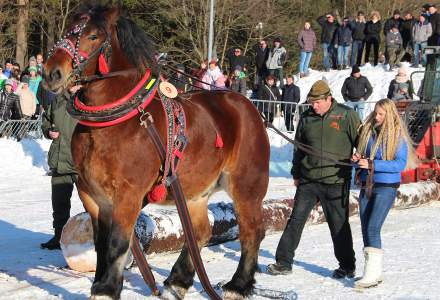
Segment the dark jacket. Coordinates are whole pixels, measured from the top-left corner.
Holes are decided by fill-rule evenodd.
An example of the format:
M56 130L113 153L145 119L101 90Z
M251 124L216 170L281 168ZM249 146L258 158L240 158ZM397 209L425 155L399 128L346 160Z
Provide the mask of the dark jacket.
M301 49L302 50L308 52L312 52L314 49L316 45L316 36L313 30L311 29L305 30L307 29L302 29L298 35L297 41Z
M371 95L373 90L371 85L369 81L366 77L362 76L358 78L353 76L349 76L344 82L341 91L343 97L345 101L351 101L355 102L360 100L362 98L366 101Z
M255 63L258 70L262 70L267 69L266 66L266 62L268 58L269 52L269 48L267 47L264 49L262 49L258 44L255 48L256 55L255 58Z
M439 45L440 45L440 40L439 42L440 36L440 14L437 12L432 15L431 15L429 19L432 27L432 36L429 38L428 43L430 45L434 45L432 46Z
M228 58L229 64L229 72L234 71L236 66L240 66L244 72L247 67L248 63L248 58L245 56L241 55L237 56L234 54L234 49L236 48L232 48L227 52L226 57Z
M246 82L246 78L240 78L232 77L229 82L229 88L234 91L240 93L245 96L246 96L247 92Z
M43 107L44 110L47 110L51 103L52 103L56 96L57 95L51 92L51 91L44 88L43 84L39 84L39 86L37 92L37 99L39 99L40 103Z
M378 22L374 23L371 20L367 22L365 28L365 37L366 41L368 41L375 40L380 41L381 23L381 21L376 21Z
M396 19L395 19L392 17L386 21L384 25L383 32L384 36L387 36L387 33L390 32L390 31L394 25L397 25L397 27L399 30L400 32L403 20L402 18Z
M170 83L172 83L176 88L179 94L180 93L184 93L190 90L190 87L188 77L184 75L182 75L179 77L180 76L176 74L171 78L170 79Z
M322 29L321 39L321 43L326 43L330 44L334 43L335 34L337 29L339 25L336 21L336 20L332 23L331 23L326 20L326 15L319 17L317 20L320 25Z
M300 100L300 91L299 87L294 84L288 85L286 83L282 89L282 92L281 101L287 102L291 102L298 103Z
M350 108L338 103L334 99L329 111L323 116L317 115L311 107L303 113L302 113L295 136L295 140L305 144L320 152L325 156L324 152L335 153L342 159L349 162L356 144L358 135L358 129L361 123L358 114ZM292 170L293 179L300 179L304 181L320 182L326 184L340 184L345 182L351 178L352 168L338 165L321 157L308 154L301 150L295 147Z
M281 96L279 92L279 89L274 85L270 87L266 84L261 84L257 92L257 98L260 100L279 101L281 100ZM276 112L275 111L275 103L263 103L259 102L257 106L258 110L264 113L268 118L269 114Z
M400 29L400 33L402 38L403 43L406 47L407 43L411 42L413 37L412 32L413 27L416 22L417 21L413 18L411 19L402 21Z
M6 121L10 119L21 119L21 110L19 96L13 93L8 94L4 88L0 93L0 120Z
M70 96L66 91L56 97L43 116L42 129L43 133L46 138L49 138L49 130L54 131L58 131L60 134L58 138L53 140L50 147L48 155L48 165L55 174L65 175L66 174L76 174L71 152L71 139L78 120L73 119L68 113L66 107Z
M350 27L351 26L345 25L347 26L342 26L338 27L337 32L336 30L336 35L334 44L337 45L343 46L347 46L351 45L352 41L352 31Z
M361 41L365 40L365 30L366 24L365 22L353 21L349 23L349 25L352 30L352 36L353 40L361 40Z

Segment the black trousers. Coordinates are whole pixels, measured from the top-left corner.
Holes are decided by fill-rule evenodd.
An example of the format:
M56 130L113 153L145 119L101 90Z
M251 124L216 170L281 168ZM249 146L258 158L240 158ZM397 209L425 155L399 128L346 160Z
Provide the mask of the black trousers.
M376 39L371 39L366 41L365 50L365 63L369 62L370 51L372 46L373 46L374 54L374 65L375 67L378 63L379 47L380 41Z
M334 248L334 253L341 268L355 270L355 256L351 230L349 222L349 181L345 184L330 185L317 183L303 183L299 185L296 193L294 205L292 212L278 245L276 252L276 262L290 267L293 262L293 258L299 243L304 226L309 216L311 211L319 200L322 207L330 230Z
M77 174L69 174L67 175L58 175L52 176L51 185L52 183L52 197L53 219L53 228L58 229L62 229L66 223L70 216L71 200L72 193Z

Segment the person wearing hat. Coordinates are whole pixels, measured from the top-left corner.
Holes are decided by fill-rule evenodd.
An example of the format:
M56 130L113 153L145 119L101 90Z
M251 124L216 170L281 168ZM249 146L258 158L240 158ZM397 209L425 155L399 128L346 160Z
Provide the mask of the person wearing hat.
M385 54L386 62L388 63L389 67L389 71L393 71L393 69L400 60L401 55L403 51L402 50L403 41L400 33L396 24L395 24L387 35L386 38L386 45Z
M60 249L60 241L62 230L70 216L71 198L74 186L77 181L77 172L74 166L71 151L71 139L78 120L73 118L67 111L67 103L71 97L82 87L78 85L72 87L57 95L47 111L43 112L41 128L45 137L52 140L48 155L48 164L50 169L51 179L51 186L52 216L54 232L54 236L45 243L40 244L41 248L51 250Z
M29 85L30 79L28 75L23 75L21 78L21 82L17 90L17 95L19 96L20 100L20 105L22 113L22 117L25 119L29 119L35 114L36 108L36 104L37 102L36 97L33 92L29 89Z
M390 83L387 95L387 98L396 101L409 101L413 99L414 89L411 80L408 79L407 71L405 68L401 67L398 72L398 73L395 77Z
M231 72L235 70L236 66L240 66L244 72L247 72L248 61L248 57L244 56L240 47L233 47L227 51L226 56L229 62L229 72Z
M345 104L350 107L357 111L361 120L364 120L365 114L365 102L371 95L373 90L368 78L361 75L359 67L356 65L352 67L351 77L346 78L341 89L341 93L345 101Z
M399 31L403 20L400 15L400 11L397 9L395 9L393 13L393 16L386 21L384 25L383 32L384 36L386 37L389 32L391 31L394 26L397 26L398 31Z
M336 65L337 51L334 50L334 44L336 31L339 26L338 22L335 20L335 16L329 12L328 14L318 17L317 21L320 25L322 29L321 38L321 43L323 51L323 65L326 72L327 72L331 69L333 65Z
M432 4L431 4L428 9L430 15L429 20L432 26L432 36L429 38L428 43L429 46L440 46L440 15L436 6Z
M275 38L273 42L273 47L269 51L268 58L266 64L269 74L273 75L280 83L278 87L283 88L284 84L283 71L283 67L287 60L287 53L286 49L282 45L280 38Z
M276 262L268 266L267 270L270 275L284 275L292 272L292 265L295 251L298 246L304 226L312 210L319 200L327 220L334 246L334 253L339 263L339 267L331 274L335 278L353 278L355 274L355 256L349 218L349 191L352 172L352 166L343 166L325 157L327 153L338 153L338 160L350 162L358 135L358 129L361 124L358 114L352 109L337 102L332 96L330 88L325 81L319 80L313 84L307 98L310 108L301 114L296 133L295 140L310 147L310 152L296 147L294 151L292 173L295 187L297 187L293 209L278 245L276 252ZM322 156L316 153L324 153Z
M19 96L13 93L13 81L14 80L10 79L5 80L3 89L0 90L0 122L4 121L8 121L10 119L20 119L21 113Z
M247 95L247 91L246 76L244 72L242 70L241 66L236 66L235 70L229 74L227 81L227 86L233 91L240 93L245 96Z

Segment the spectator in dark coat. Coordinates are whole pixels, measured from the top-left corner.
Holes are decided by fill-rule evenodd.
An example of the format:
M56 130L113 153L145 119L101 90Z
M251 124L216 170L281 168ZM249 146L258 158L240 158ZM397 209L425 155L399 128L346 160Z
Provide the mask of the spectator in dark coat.
M400 68L395 78L390 83L389 89L388 91L387 98L396 101L407 101L413 99L414 90L411 82L408 78L407 72L405 68Z
M388 62L389 66L389 70L392 71L393 69L400 60L402 49L402 38L398 30L397 25L394 25L391 31L387 33L386 42L386 50L385 54L387 63Z
M180 93L184 93L190 90L190 86L189 84L188 77L183 74L184 72L185 74L185 68L182 64L178 64L176 67L177 70L175 74L171 79L170 77L170 83L172 83L176 88L179 94Z
M426 19L424 14L420 14L419 21L415 23L412 29L412 33L414 46L414 59L412 67L419 67L420 55L422 56L422 63L424 67L426 64L426 54L423 54L423 49L428 45L428 40L432 34L432 27L430 23Z
M403 20L400 16L400 12L397 8L393 13L393 17L390 18L385 22L383 30L383 31L385 38L390 31L391 31L394 26L397 26L398 31L400 31L401 25L403 21Z
M323 51L323 65L326 71L328 72L332 66L334 62L335 53L334 48L334 44L336 31L339 25L336 21L334 16L331 14L325 14L327 15L320 16L317 20L320 25L322 29L321 39L321 43Z
M372 46L375 54L373 59L375 67L378 64L380 37L381 28L380 15L378 11L373 11L371 14L371 20L366 23L365 34L366 47L365 54L365 63L369 63L370 50Z
M257 105L258 110L263 113L270 123L272 122L276 111L275 110L276 108L275 103L269 103L275 101L280 101L281 97L279 90L275 84L276 77L272 75L268 75L265 80L265 84L261 85L257 93L257 98L260 100L265 100L270 102L259 102Z
M292 75L288 75L286 79L286 84L282 90L281 101L286 102L290 102L288 103L282 104L281 109L284 114L286 127L288 131L294 131L293 121L292 117L296 109L296 105L290 103L299 103L300 99L300 91L299 87L294 84L294 80Z
M310 22L305 22L304 29L299 32L297 40L301 50L300 53L300 62L299 67L300 77L308 76L308 70L313 51L316 45L316 36L314 32L311 28Z
M352 66L357 65L361 65L363 52L365 43L365 32L366 22L364 13L361 11L359 11L355 20L349 23L352 30L352 38L353 40L352 45L350 65Z
M342 25L337 29L335 39L335 48L337 48L338 56L338 70L346 69L349 64L349 59L348 57L352 42L352 31L349 25L349 17L344 17Z
M368 79L361 75L359 67L356 65L352 67L351 77L346 78L343 84L341 91L343 97L346 102L346 105L351 107L358 112L360 119L363 120L365 116L365 102L371 95L373 91L372 87Z
M236 48L232 48L227 52L226 57L228 58L229 64L229 71L233 71L238 66L240 66L245 73L247 72L248 58L243 55L242 50L238 47L234 47Z
M428 41L428 45L431 46L440 46L440 15L435 5L430 5L429 9L430 17L429 21L430 21L432 28L432 35Z
M414 51L413 44L413 37L412 33L413 27L416 22L416 21L413 16L410 12L406 12L404 15L403 21L402 21L400 29L400 33L402 38L402 46L401 61L407 61L411 62L411 55Z
M268 57L269 53L269 49L266 40L261 40L257 46L256 44L255 51L256 52L255 61L256 68L255 85L255 86L258 91L258 88L263 82L265 78L268 74L268 70L266 64Z
M19 96L13 93L12 88L12 79L6 80L3 88L0 92L0 123L3 121L8 121L8 120L17 118L17 116L21 115L20 103ZM18 117L19 120L22 117Z

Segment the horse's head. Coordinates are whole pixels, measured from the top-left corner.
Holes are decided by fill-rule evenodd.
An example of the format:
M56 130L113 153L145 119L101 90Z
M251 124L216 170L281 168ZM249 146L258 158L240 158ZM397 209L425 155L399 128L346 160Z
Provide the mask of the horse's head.
M79 10L73 17L67 30L62 39L58 41L50 52L45 66L43 75L46 87L54 92L58 93L73 84L82 77L97 74L103 74L135 67L142 73L148 66L156 71L153 45L144 32L135 25L132 21L120 16L119 9L99 6L88 6Z

